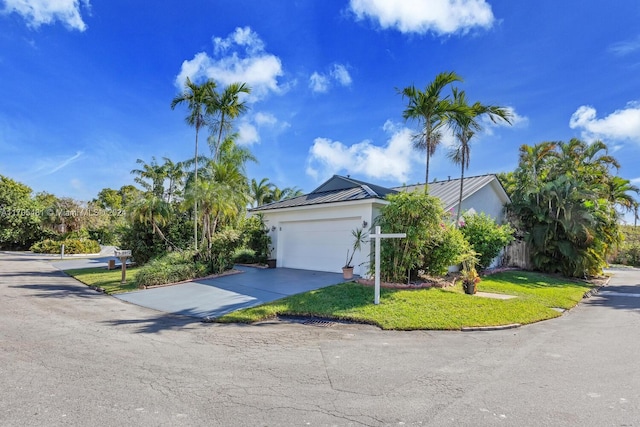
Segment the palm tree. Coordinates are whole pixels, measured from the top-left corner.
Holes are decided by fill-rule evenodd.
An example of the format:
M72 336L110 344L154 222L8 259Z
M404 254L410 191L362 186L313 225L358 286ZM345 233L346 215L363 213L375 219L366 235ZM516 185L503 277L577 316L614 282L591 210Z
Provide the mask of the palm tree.
M453 103L456 108L451 117L454 134L458 142L458 146L452 152L450 156L454 163L461 165L461 172L459 196L459 200L456 218L456 224L458 225L461 213L464 181L464 171L469 168L470 158L470 141L476 133L483 130L479 120L483 116L488 116L493 123L503 120L510 124L511 114L506 108L490 105L484 105L479 102L469 105L464 91L460 91L455 88L453 90Z
M268 178L262 178L259 182L252 178L250 183L249 190L250 195L252 202L252 207L256 207L265 204L271 194L272 190L275 186L269 182Z
M167 176L166 167L157 163L155 155L149 165L141 159L137 159L136 163L142 165L142 169L135 169L131 171L131 173L137 175L134 179L135 182L142 186L145 191L153 193L156 197L163 197L164 193L164 181Z
M206 124L207 109L214 103L215 97L215 89L216 85L213 80L208 80L198 86L187 77L184 91L173 99L171 103L172 110L179 104L187 103L189 113L185 120L190 126L194 126L196 130L195 141L195 173L194 182L198 183L198 136L200 128ZM198 224L197 205L197 198L194 202L194 247L197 251L197 228Z
M175 247L165 236L160 227L166 225L170 216L170 206L160 197L151 192L147 192L144 197L138 199L135 203L131 205L129 212L133 220L145 224L150 224L152 228L153 233L158 235L163 240Z
M178 187L181 183L185 175L182 162L175 163L170 159L166 157L163 157L164 161L163 167L164 167L167 179L169 180L167 189L166 194L166 202L171 203L173 197L179 195Z
M455 109L453 103L447 97L441 98L441 92L446 86L454 82L463 80L454 72L441 72L422 92L413 85L403 89L400 93L409 101L407 108L403 112L404 120L417 120L421 128L419 133L415 135L415 147L426 152L425 189L426 193L429 179L429 168L430 158L435 152L437 147L441 141L442 135L441 129L447 122L450 115Z
M232 120L238 117L247 110L246 102L239 99L241 93L248 94L252 91L245 83L233 83L224 88L221 94L217 94L212 102L208 107L207 113L212 116L217 116L214 127L217 131L217 140L209 139L214 160L217 161L219 151L223 138L223 132L229 132L231 128L231 124Z

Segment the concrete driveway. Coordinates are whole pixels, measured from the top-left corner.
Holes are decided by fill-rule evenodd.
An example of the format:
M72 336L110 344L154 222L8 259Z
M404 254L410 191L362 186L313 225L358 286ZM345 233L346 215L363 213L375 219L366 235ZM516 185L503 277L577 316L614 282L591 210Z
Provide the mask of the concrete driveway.
M268 269L245 267L237 267L240 273L220 277L149 289L115 295L118 299L141 306L169 313L201 318L215 318L236 310L258 305L292 295L344 282L342 274L284 268Z

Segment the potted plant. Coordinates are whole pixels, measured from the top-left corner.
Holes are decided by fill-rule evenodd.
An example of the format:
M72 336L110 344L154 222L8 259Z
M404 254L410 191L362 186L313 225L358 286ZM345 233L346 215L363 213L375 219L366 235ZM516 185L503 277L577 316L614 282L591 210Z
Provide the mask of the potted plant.
M476 267L478 263L478 255L475 251L471 251L465 255L462 261L462 265L461 276L464 290L466 294L472 295L477 292L477 283L481 280L477 272Z
M347 253L346 262L342 269L343 273L343 277L345 280L349 280L353 278L353 271L354 267L352 263L355 252L360 250L363 243L364 243L367 236L366 232L361 228L356 228L351 232L354 239L353 244L351 249L347 249Z

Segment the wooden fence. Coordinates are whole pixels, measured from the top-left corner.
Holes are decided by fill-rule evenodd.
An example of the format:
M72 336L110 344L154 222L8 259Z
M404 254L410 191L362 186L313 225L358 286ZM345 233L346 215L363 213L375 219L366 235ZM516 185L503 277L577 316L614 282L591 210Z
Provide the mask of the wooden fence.
M503 254L503 265L511 267L516 267L528 270L534 269L530 259L530 246L524 240L516 240L506 247Z

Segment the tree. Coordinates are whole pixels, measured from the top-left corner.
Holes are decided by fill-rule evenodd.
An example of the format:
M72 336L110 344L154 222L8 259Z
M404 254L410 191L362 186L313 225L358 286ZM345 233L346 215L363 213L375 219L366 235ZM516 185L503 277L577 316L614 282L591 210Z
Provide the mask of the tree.
M558 272L568 276L581 276L599 274L608 256L620 240L618 224L618 215L615 208L617 203L632 203L627 192L634 189L612 175L612 169L617 169L617 161L607 153L607 146L599 140L590 144L573 138L570 142L542 143L535 147L523 146L520 150L520 163L514 174L516 183L509 209L517 219L517 224L532 247L532 262L537 269L547 272Z
M214 99L207 107L207 113L214 118L213 128L215 128L217 134L217 138L210 138L209 141L212 151L213 159L217 162L220 146L223 140L223 135L230 132L232 121L238 117L248 109L245 101L240 101L240 94L249 94L252 90L244 83L232 83L223 89L222 93L215 93Z
M408 104L403 113L404 120L415 120L419 123L420 131L415 135L414 140L415 147L426 152L425 187L425 192L428 191L430 157L434 154L442 138L442 128L448 121L451 114L456 108L447 95L444 99L441 94L446 86L463 79L453 72L441 72L422 92L413 85L405 88L400 92L404 98L408 98Z
M185 103L187 104L189 112L185 120L191 126L195 127L196 132L195 137L195 163L195 179L196 185L198 180L198 137L200 128L206 124L206 119L207 111L215 100L215 89L216 85L213 80L208 80L198 86L187 77L183 93L175 97L170 104L173 110L177 105ZM197 198L194 202L194 248L198 248L197 237L198 218L197 211Z
M27 249L43 237L43 231L41 227L41 214L45 210L31 196L32 191L31 188L8 177L0 175L0 248L5 249Z
M499 120L503 120L510 124L511 113L506 109L502 107L491 105L484 105L479 102L469 105L465 92L454 88L453 91L453 101L455 108L451 116L451 121L454 134L458 143L457 147L451 152L450 157L454 163L461 166L461 173L458 208L456 215L456 224L458 226L462 208L462 204L465 169L468 169L470 161L470 141L476 133L482 130L480 119L485 115L494 123Z
M149 164L138 158L135 162L142 165L142 169L135 169L131 171L132 174L137 175L133 180L137 183L147 192L151 192L157 197L164 198L164 182L167 177L167 171L164 165L158 164L154 156Z
M166 202L171 203L173 198L175 201L175 197L180 195L179 188L185 175L182 162L175 163L169 158L163 156L164 162L163 167L165 171L166 177L168 180L168 185L166 193Z
M268 178L262 178L259 182L252 178L250 183L249 190L249 194L252 201L252 207L260 206L266 203L269 198L273 188L275 187L274 184L270 183Z

